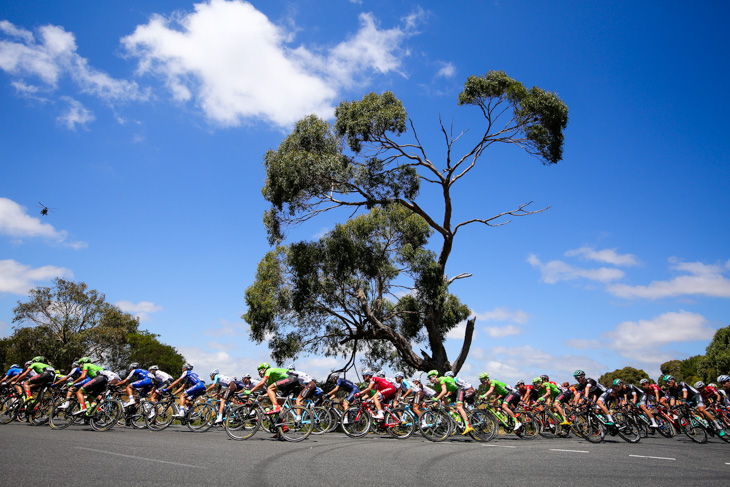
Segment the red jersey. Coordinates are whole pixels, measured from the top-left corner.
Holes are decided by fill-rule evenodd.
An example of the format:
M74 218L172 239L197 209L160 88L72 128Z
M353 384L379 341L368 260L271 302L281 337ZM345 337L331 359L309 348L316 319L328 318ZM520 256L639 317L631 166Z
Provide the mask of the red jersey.
M371 382L374 384L374 389L380 392L391 390L395 391L395 386L390 382L383 378L377 377L375 376L371 378Z

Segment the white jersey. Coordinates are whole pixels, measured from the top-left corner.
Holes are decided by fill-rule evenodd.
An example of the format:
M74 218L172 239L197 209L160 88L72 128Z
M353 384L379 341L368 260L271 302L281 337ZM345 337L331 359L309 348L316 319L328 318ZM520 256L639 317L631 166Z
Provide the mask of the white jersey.
M114 380L121 381L121 379L119 375L109 370L104 370L97 372L100 374L106 377L109 382L113 381Z
M465 381L457 377L454 378L456 384L459 388L463 390L467 390L473 388L472 384Z
M169 374L160 370L154 371L149 371L149 375L155 383L161 384L167 381L172 381L173 377Z
M309 383L310 382L314 381L314 378L303 372L294 370L289 370L288 374L291 375L296 376L300 384L301 385L305 385Z
M435 390L427 386L423 386L419 387L416 383L413 383L412 386L415 393L421 393L424 397L429 398L437 397L436 396L437 394Z

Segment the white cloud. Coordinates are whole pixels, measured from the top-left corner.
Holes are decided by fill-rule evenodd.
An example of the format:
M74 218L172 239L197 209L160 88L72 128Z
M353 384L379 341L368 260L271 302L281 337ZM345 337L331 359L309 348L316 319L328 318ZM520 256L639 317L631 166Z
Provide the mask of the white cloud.
M590 375L600 375L606 370L606 365L586 356L569 354L561 355L556 355L529 345L517 347L494 347L488 352L489 357L484 366L485 370L493 378L498 380L515 381L519 379L527 381L536 376L543 374L549 374L552 380L561 380L561 378L570 374L577 368L582 368Z
M472 311L478 321L489 321L504 322L511 321L519 324L523 324L527 322L530 316L525 312L521 310L512 310L503 307L499 307L489 311L479 313Z
M723 275L729 269L728 264L722 265L709 265L698 262L687 263L675 262L671 269L685 273L668 281L654 281L646 286L634 286L623 284L616 284L608 287L608 291L617 296L625 298L642 298L655 299L686 295L697 295L726 298L730 297L730 279Z
M108 102L135 100L145 100L149 98L149 93L140 89L137 83L113 78L107 74L90 66L88 60L77 53L77 47L74 34L66 31L63 27L51 25L42 26L38 30L38 39L29 31L15 26L7 21L2 21L0 29L5 35L14 39L0 41L0 68L15 78L14 85L19 93L36 93L41 89L48 92L56 90L60 79L65 76L69 77L81 92L96 96ZM37 80L41 85L31 85L26 82L28 78Z
M515 335L521 334L522 331L521 328L513 325L509 325L501 327L485 327L484 330L490 337L497 338L501 338L506 336Z
M584 258L584 259L597 261L618 266L634 266L639 264L637 257L631 254L618 254L615 249L610 249L596 250L590 247L583 247L565 252L565 256L579 256Z
M18 238L22 238L26 237L33 238L39 237L48 239L57 243L77 249L85 248L87 244L83 242L67 242L68 232L56 230L53 226L27 214L26 209L14 201L0 196L0 234Z
M604 283L620 279L624 277L625 273L619 269L602 267L595 269L588 269L576 267L559 260L554 260L543 264L535 254L529 254L527 262L535 268L540 269L542 281L549 284L554 284L560 281L576 280L580 278Z
M187 362L191 363L200 376L207 379L209 372L215 368L219 369L223 374L233 376L240 378L243 374L248 373L257 379L256 367L263 361L268 359L260 357L258 358L235 356L224 350L207 351L200 347L181 346L176 348L185 358ZM173 375L181 371L167 371Z
M455 76L456 72L456 68L452 63L448 62L449 63L443 63L443 66L438 70L437 77L451 78L451 77Z
M21 264L13 260L0 260L0 293L8 293L20 295L24 295L39 282L46 282L51 280L56 277L64 277L69 278L73 277L72 271L65 268L49 265L36 268Z
M77 125L85 128L88 123L94 121L95 117L92 112L83 106L80 102L69 97L62 97L63 100L67 102L68 106L65 112L56 119L63 124L68 130L76 130Z
M138 303L133 303L122 299L114 304L124 312L132 314L138 318L141 322L150 321L150 313L154 313L163 310L163 307L148 301L142 301Z
M463 340L465 336L467 322L465 321L460 323L449 331L446 336L447 338ZM472 339L476 338L477 334L476 329L473 334Z
M195 4L193 13L165 17L155 14L146 25L139 25L132 34L122 39L122 43L130 55L139 59L138 73L161 76L175 100L182 102L195 100L209 120L222 126L236 126L252 120L263 120L281 126L288 126L305 115L314 113L328 119L333 113L333 101L341 88L356 84L370 73L386 73L398 70L406 53L401 47L404 39L414 34L415 16L406 20L403 27L381 30L372 14L361 14L359 31L349 39L327 50L322 48L311 50L303 46L289 47L295 27L289 30L274 24L251 4L241 1L210 0L206 3Z

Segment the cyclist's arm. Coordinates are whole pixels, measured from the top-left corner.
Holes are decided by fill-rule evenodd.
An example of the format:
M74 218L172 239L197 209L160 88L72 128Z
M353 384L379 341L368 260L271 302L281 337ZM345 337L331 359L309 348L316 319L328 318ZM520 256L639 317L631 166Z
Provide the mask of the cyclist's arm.
M326 394L331 398L335 398L334 397L339 390L339 386L335 386L334 390L333 388L329 393Z
M83 370L82 374L72 383L72 386L78 383L87 377L88 373L88 371L87 370Z
M29 368L23 372L15 377L15 379L11 382L13 383L17 383L21 381L27 376L31 369Z
M441 386L441 390L437 396L436 396L435 400L439 400L448 394L446 383L442 383Z
M269 376L265 375L254 387L249 390L249 393L252 393L257 390L263 387L268 381Z

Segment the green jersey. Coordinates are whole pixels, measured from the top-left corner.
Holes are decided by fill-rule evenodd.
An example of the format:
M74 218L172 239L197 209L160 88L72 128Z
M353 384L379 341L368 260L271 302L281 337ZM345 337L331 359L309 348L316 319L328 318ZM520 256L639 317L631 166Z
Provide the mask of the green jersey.
M96 364L86 363L81 370L87 372L87 376L91 378L95 378L98 373L103 370L103 367L95 365Z
M439 377L436 381L434 385L436 386L436 392L440 394L440 389L442 388L442 384L445 384L448 394L450 394L458 391L459 389L454 378L445 376L443 377Z
M550 390L550 394L551 398L553 398L557 397L560 393L561 392L559 388L554 384L547 382L542 384L542 386L540 390L540 396L544 395L547 391L548 390Z
M281 368L270 368L265 371L265 376L268 376L267 386L268 386L280 380L286 379L288 377L288 373L289 369Z
M502 382L494 380L491 380L490 383L494 387L493 391L497 396L502 397L506 396L510 393L512 389L506 384Z
M35 362L30 365L30 369L34 370L35 372L39 374L43 372L47 369L53 369L50 365L39 362Z

